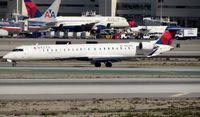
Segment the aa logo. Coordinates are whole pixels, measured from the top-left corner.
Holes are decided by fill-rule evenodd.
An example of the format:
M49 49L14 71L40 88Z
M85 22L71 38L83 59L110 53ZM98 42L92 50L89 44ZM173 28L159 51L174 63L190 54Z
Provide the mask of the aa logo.
M49 9L45 14L45 18L56 18L55 12L53 10Z

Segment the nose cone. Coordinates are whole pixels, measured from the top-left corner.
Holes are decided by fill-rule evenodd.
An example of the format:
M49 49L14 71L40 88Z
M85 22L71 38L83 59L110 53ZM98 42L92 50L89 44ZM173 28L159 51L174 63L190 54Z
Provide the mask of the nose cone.
M11 53L9 53L5 55L4 54L3 59L12 59Z
M8 59L8 55L7 54L3 56L3 59Z

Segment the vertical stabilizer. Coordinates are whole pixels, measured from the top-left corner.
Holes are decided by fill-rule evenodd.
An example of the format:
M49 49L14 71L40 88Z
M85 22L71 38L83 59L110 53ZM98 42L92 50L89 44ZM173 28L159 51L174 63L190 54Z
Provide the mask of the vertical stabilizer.
M61 1L62 0L55 0L52 4L45 12L42 16L41 18L48 19L53 19L51 18L55 19L57 16L59 9Z
M167 28L165 32L163 34L156 42L156 44L168 45L172 45L173 42L175 38L176 32L180 29L178 28Z
M28 13L28 17L31 18L35 18L43 16L42 15L40 11L39 12L39 8L38 10L37 8L33 1L31 0L24 0L25 5Z

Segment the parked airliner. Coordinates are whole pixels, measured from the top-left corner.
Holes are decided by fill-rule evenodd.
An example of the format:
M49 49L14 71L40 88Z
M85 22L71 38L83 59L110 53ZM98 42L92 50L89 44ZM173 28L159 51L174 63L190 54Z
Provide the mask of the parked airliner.
M55 0L56 6L56 7L47 13L45 13L43 20L48 21L51 19L55 20L55 18L57 23L52 27L52 28L57 31L70 31L75 32L84 31L88 31L95 30L93 31L104 29L110 27L116 28L115 27L119 28L130 27L128 26L133 27L134 25L131 20L128 22L125 18L121 17L99 16L100 15L88 16L61 16L57 17L57 14L61 0L57 1ZM41 14L32 0L24 0L29 16L30 17L37 17L41 16L42 18ZM48 17L48 20L44 20L47 19ZM41 21L42 20L38 21L41 22Z
M57 22L56 27L55 25L54 29L65 31L65 30L78 32L79 31L86 31L97 30L101 30L107 28L120 28L129 27L129 24L126 19L122 17L118 17L102 16L85 16L67 17L63 17L61 16L56 18Z
M12 36L12 35L20 33L22 30L21 25L20 27L20 22L5 21L0 21L0 37L3 36L3 37L6 36Z
M177 29L168 29L159 39L155 41L145 42L137 43L139 42L119 43L113 43L91 44L76 44L54 45L23 45L18 47L14 49L3 57L5 59L9 62L14 66L16 66L16 62L18 61L29 60L45 60L74 59L92 61L90 62L96 66L94 67L101 67L101 63L105 63L106 68L107 67L111 67L112 66L112 62L117 62L126 59L137 57L137 50L149 50L149 53L145 56L150 57L155 56L168 51L172 50L174 48L171 45L174 39Z

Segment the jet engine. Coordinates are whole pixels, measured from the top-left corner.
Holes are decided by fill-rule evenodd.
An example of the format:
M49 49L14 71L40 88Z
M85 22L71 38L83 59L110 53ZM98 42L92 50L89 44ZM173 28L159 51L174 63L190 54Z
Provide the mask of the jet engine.
M0 29L0 37L5 37L9 36L9 34L7 30Z
M111 26L109 25L111 24L103 23L97 23L93 26L92 30L101 31L99 30L105 29Z
M58 28L59 31L62 31L63 29L63 24L60 24Z
M154 43L146 42L140 42L139 45L139 49L147 50L151 50L154 49L155 46Z

